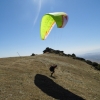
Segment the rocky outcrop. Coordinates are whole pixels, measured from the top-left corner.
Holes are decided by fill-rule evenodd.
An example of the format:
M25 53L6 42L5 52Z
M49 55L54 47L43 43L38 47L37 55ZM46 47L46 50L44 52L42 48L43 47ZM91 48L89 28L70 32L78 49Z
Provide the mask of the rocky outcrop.
M64 56L62 55L67 55L65 54L64 53L64 52L59 50L55 50L51 48L47 47L43 52L44 53L51 53L58 54Z

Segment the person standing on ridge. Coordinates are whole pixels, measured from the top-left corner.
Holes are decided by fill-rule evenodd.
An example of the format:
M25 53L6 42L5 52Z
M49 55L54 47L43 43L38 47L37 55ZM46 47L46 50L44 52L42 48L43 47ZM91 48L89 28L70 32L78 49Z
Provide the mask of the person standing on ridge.
M56 65L52 65L52 67L51 65L49 69L51 72L51 78L53 74L54 74L55 70L55 68L58 66Z

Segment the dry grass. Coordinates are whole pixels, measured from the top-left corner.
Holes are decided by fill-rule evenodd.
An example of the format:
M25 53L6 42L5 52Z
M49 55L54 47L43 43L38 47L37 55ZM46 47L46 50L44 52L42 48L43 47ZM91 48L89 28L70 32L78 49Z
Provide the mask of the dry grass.
M1 58L0 61L0 100L58 100L56 99L63 100L84 100L82 99L89 100L100 100L100 71L95 70L89 65L84 62L77 60L73 59L70 57L64 57L52 54L42 54L44 55L31 56L27 57L23 57L19 58L20 57L5 58ZM50 75L49 66L52 64L56 64L59 66L58 67L54 76L57 78L51 78Z

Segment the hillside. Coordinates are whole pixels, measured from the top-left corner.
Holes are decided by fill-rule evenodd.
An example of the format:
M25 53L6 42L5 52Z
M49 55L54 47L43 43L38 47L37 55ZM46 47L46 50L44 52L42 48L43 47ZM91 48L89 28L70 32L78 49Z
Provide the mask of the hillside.
M60 56L56 54L41 54L41 55L22 57L1 58L0 59L0 100L100 100L100 71L96 70L90 65L82 61L75 59L71 58L73 57L68 57ZM57 70L56 68L55 78L50 77L50 73L49 68L51 64L57 64L58 66Z

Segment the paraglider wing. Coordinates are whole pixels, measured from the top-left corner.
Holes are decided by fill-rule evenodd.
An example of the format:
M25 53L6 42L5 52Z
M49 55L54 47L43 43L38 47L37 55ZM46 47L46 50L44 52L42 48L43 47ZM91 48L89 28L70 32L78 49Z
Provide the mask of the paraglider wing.
M50 16L49 15L45 15L42 19L41 26L41 30L40 28L41 34L41 39L44 39L42 40L46 39L46 38L49 34L55 24L55 20Z
M58 28L62 28L65 27L66 24L68 20L68 17L66 13L62 12L58 12L54 13L49 13L45 14L42 18L40 31L41 35L41 39L43 40L46 39L52 29L55 24L56 24Z

